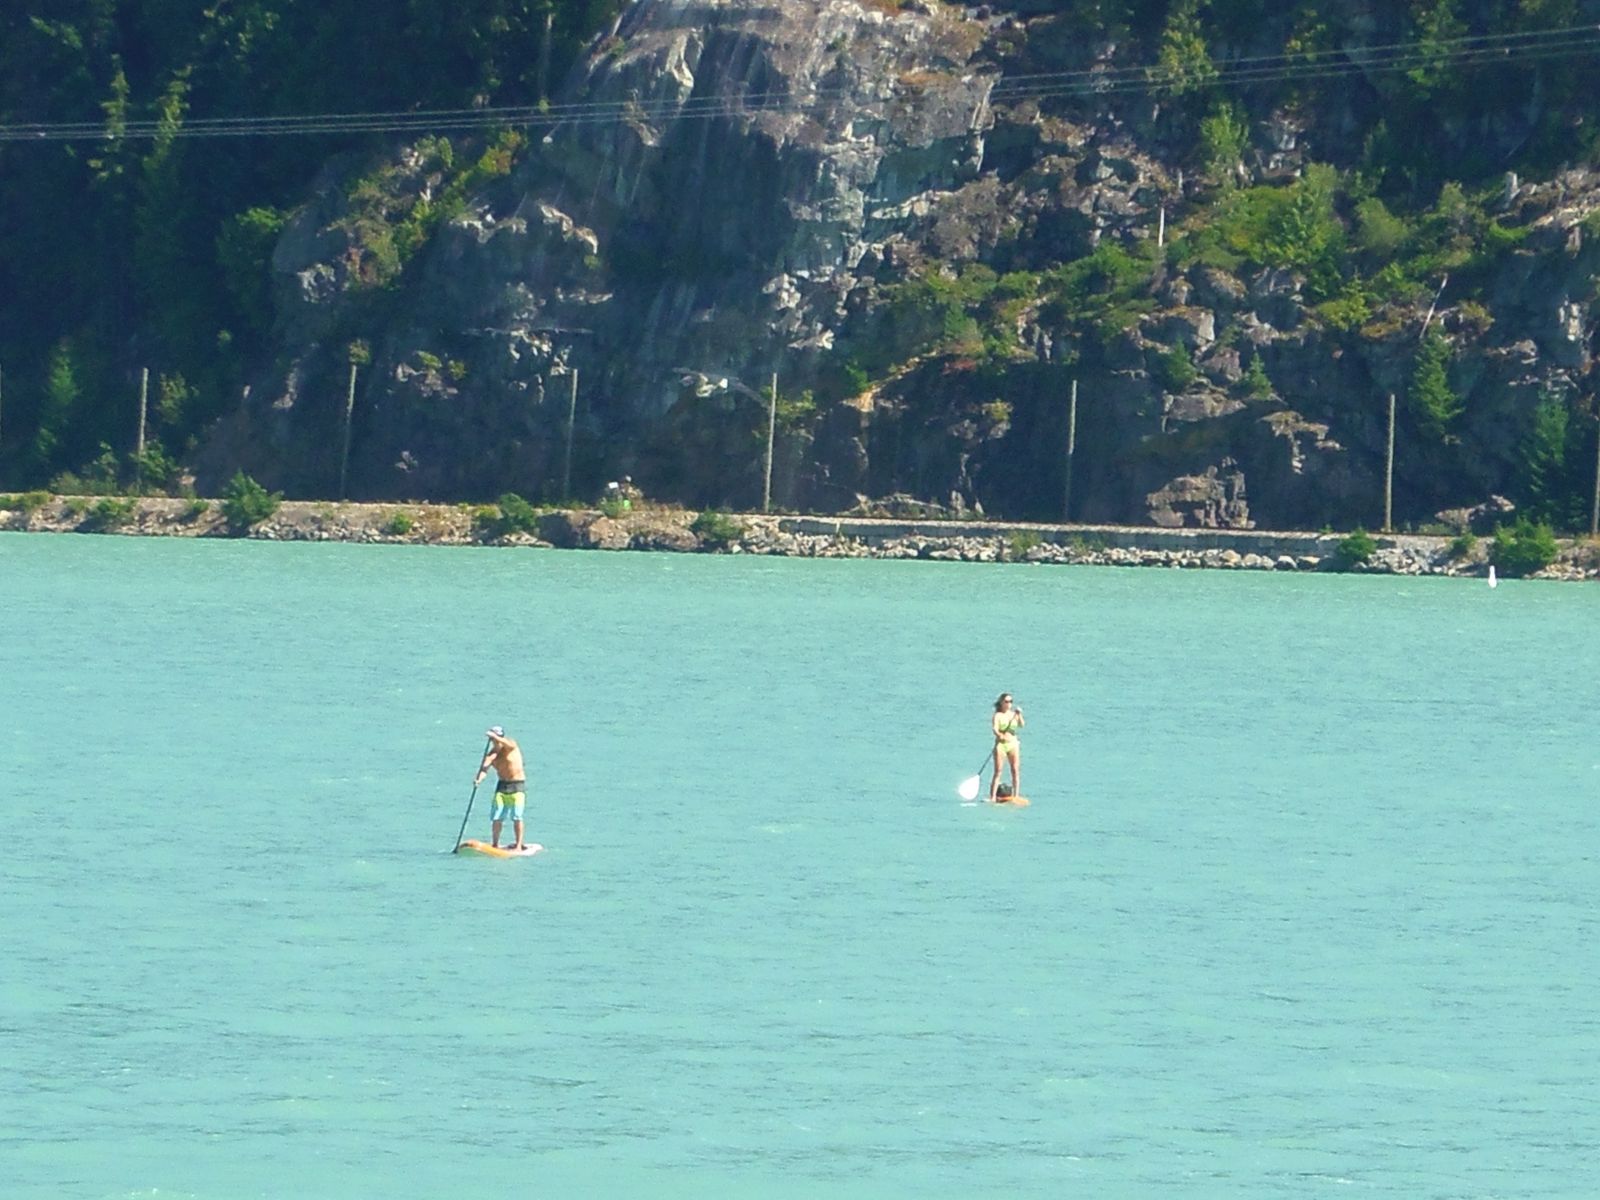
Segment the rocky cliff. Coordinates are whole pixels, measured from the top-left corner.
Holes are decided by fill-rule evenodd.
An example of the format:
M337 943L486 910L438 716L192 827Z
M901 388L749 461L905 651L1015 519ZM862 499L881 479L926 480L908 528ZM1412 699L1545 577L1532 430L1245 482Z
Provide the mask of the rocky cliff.
M1516 487L1543 399L1580 418L1591 411L1591 306L1600 259L1586 221L1600 204L1600 176L1570 168L1533 181L1497 173L1494 192L1443 192L1387 243L1372 195L1313 166L1349 157L1374 126L1354 87L1315 104L1257 95L1240 99L1241 136L1225 169L1196 162L1198 120L1160 86L1114 87L1133 52L1046 4L965 8L922 0L639 0L595 45L547 118L486 144L404 145L386 163L332 162L273 252L279 354L200 451L202 487L241 469L292 495L329 495L341 477L350 345L363 342L350 427L349 495L369 499L587 496L626 472L649 494L699 507L760 504L771 378L777 377L774 505L837 512L892 495L999 516L1181 525L1287 528L1379 522L1390 394L1397 395L1395 519L1415 523ZM1464 142L1525 137L1512 123L1441 131ZM467 179L460 210L431 227L416 217ZM396 265L389 231L409 222L419 244ZM1309 250L1322 226L1337 241L1337 272ZM455 158L482 153L489 167L464 177ZM1580 419L1567 440L1594 439Z

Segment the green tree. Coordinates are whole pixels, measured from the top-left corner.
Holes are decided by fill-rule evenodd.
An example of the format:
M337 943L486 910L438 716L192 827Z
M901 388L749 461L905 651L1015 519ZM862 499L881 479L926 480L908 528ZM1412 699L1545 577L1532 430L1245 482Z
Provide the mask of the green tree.
M1188 348L1180 344L1166 351L1156 360L1154 374L1163 388L1170 393L1181 393L1193 384L1199 376L1199 370L1195 367Z
M700 538L705 545L717 549L725 549L744 536L745 531L742 524L725 513L713 510L704 510L698 514L690 527L691 532Z
M274 311L271 290L270 260L275 245L287 221L287 214L273 207L254 206L228 219L215 239L217 260L230 295L237 307L243 329L258 338L264 337L271 329Z
M1151 72L1152 83L1161 91L1176 96L1192 93L1210 85L1216 80L1218 73L1205 42L1203 25L1198 13L1199 0L1178 0L1171 11L1161 35L1156 67Z
M282 499L282 493L272 493L254 479L242 472L237 472L224 490L221 506L226 522L235 533L242 532L268 519L278 510Z
M1409 396L1419 426L1433 437L1444 439L1464 408L1463 402L1450 386L1447 371L1454 355L1450 343L1438 332L1430 330L1423 340L1416 356Z
M1353 532L1341 540L1337 546L1336 557L1340 565L1346 569L1368 563L1377 550L1377 542L1359 525Z
M475 524L479 533L490 538L498 538L518 533L536 534L539 526L539 514L537 509L519 494L508 492L501 495L495 508L481 510Z
M1286 203L1278 206L1268 219L1264 249L1268 262L1301 271L1306 275L1308 296L1315 300L1334 294L1340 285L1345 237L1335 209L1338 176L1335 170L1325 164L1311 164L1289 192Z
M1356 244L1362 252L1377 260L1386 261L1398 252L1408 237L1409 231L1406 223L1394 215L1378 197L1367 197L1356 205Z
M1531 427L1520 449L1519 499L1524 512L1534 519L1567 528L1579 527L1584 518L1581 482L1584 476L1581 439L1574 436L1570 407L1564 395L1546 391L1535 408Z
M1252 357L1241 378L1241 385L1246 395L1253 399L1262 400L1269 399L1276 393L1259 349Z
M1101 338L1110 337L1136 324L1141 314L1155 308L1149 291L1154 273L1154 263L1148 254L1155 248L1147 242L1133 254L1109 239L1102 239L1091 254L1059 266L1046 273L1040 280L1040 293L1047 301L1046 316L1081 333L1092 332Z
M1412 0L1413 19L1420 63L1407 72L1409 78L1425 96L1456 82L1449 65L1450 44L1468 31L1460 18L1458 0Z
M1547 523L1535 522L1524 514L1509 529L1503 526L1497 528L1490 551L1490 560L1501 573L1509 577L1522 577L1540 570L1554 562L1559 552L1552 528Z
M80 401L80 389L75 353L70 339L63 338L56 345L50 357L41 406L32 448L32 457L37 470L47 475L61 464L63 442Z
M91 173L91 186L96 189L102 202L108 201L116 208L126 208L128 188L136 162L133 142L125 136L129 120L131 88L119 57L113 57L113 74L109 87L109 96L99 104L104 115L102 144L88 162Z
M138 292L143 308L162 337L168 355L180 356L195 347L198 333L217 328L210 308L211 290L204 279L196 277L195 263L211 263L213 250L197 253L189 246L189 238L202 227L193 190L186 184L183 142L178 136L183 126L190 88L187 66L172 77L157 106L157 131L141 163L134 216L133 255Z
M1235 179L1235 171L1243 159L1249 140L1249 124L1243 109L1227 101L1218 101L1207 116L1200 122L1199 139L1202 168L1211 179L1222 186L1231 186Z
M158 425L166 429L181 430L187 427L196 398L195 391L180 372L171 375L161 374L158 378L155 412Z

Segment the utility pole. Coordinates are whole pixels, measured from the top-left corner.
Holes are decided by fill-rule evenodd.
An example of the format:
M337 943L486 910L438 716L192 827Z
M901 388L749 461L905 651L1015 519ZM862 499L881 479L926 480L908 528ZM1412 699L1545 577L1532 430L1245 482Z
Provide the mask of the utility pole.
M135 478L137 487L142 487L143 460L145 451L148 398L149 368L145 367L141 371L141 382L139 399L138 420L135 455Z
M554 9L553 5L545 11L543 34L537 60L537 75L536 90L539 104L542 108L548 103L548 91L547 86L551 55L551 45L553 33Z
M1384 509L1383 532L1392 532L1392 492L1396 419L1396 396L1391 392L1388 396L1388 425L1384 493Z
M1075 377L1071 383L1068 420L1068 432L1066 452L1062 511L1063 521L1070 521L1070 504L1074 457L1075 453L1078 383Z
M778 395L778 375L773 371L769 401L769 421L765 460L764 483L762 509L763 513L770 512L772 475L774 452L776 407Z
M571 499L570 483L573 440L578 389L578 370L575 366L571 368L571 384L566 439L563 480L561 496L563 503Z
M1590 532L1591 538L1600 534L1600 426L1597 426L1596 468L1594 494L1591 515L1591 527ZM1600 422L1600 401L1597 401L1597 422Z
M346 406L345 410L339 488L339 497L342 501L347 498L347 472L351 441L356 384L358 368L356 362L350 362Z

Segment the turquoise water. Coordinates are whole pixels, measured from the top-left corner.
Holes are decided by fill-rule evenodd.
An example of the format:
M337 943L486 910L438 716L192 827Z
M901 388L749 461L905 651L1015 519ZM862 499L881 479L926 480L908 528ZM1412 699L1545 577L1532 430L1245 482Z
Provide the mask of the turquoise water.
M1144 1197L1591 1197L1600 1191L1600 1019L1598 1011L1600 588L1468 581L0 535L0 784L5 800L0 980L0 1192L9 1197ZM499 722L528 750L535 859L505 862L450 856L488 724ZM1024 708L1024 811L961 806L954 788L986 755L989 706L1003 688ZM487 790L478 792L467 835L487 833Z

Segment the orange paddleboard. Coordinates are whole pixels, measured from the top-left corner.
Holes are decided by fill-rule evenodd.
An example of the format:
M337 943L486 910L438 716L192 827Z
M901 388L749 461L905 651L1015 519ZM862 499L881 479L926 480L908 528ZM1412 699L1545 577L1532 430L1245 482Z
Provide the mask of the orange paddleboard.
M997 805L1010 805L1014 807L1025 807L1029 806L1030 802L1026 797L1015 796L996 799L998 800L994 801Z
M457 849L496 858L508 858L532 856L543 850L542 845L530 843L520 850L515 850L509 847L497 847L485 842L472 839L468 839L461 842Z

